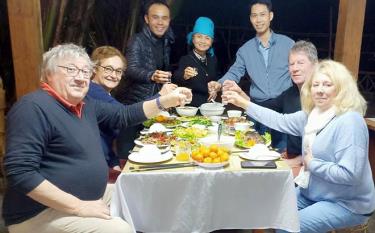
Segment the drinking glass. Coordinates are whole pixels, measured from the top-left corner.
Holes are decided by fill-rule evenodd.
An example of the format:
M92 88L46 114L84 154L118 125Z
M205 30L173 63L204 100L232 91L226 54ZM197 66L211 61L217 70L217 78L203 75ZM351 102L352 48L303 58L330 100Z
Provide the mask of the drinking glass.
M176 160L179 161L190 161L191 150L191 146L189 142L188 141L184 141L180 140L182 141L177 141L176 146Z

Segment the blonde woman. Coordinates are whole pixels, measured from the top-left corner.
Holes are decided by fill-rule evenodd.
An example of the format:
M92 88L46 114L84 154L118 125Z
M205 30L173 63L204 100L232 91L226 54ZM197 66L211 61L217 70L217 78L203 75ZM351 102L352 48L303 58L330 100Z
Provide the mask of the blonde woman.
M304 84L301 91L301 97L302 111L284 115L255 104L233 91L224 91L223 99L247 110L248 115L268 126L282 132L302 137L302 152L304 167L294 181L299 185L297 189L298 205L301 224L301 232L325 232L335 229L364 224L375 209L375 193L371 170L368 158L369 135L363 116L366 110L366 102L359 92L355 81L346 67L336 61L326 60L318 64L311 77Z

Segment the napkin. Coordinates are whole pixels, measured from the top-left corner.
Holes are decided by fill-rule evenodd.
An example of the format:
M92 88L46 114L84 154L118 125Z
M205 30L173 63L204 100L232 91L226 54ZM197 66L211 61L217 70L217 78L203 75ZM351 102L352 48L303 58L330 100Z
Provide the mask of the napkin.
M151 125L149 131L149 133L160 132L166 132L167 130L167 128L163 125L160 123L155 123Z
M249 154L251 158L259 160L261 159L264 160L271 160L276 159L280 157L280 155L278 152L274 151L270 151L266 145L262 144L255 144L250 150L249 148L248 154Z
M161 152L159 148L155 145L145 145L138 151L139 155L144 156L152 156L159 157L161 156Z

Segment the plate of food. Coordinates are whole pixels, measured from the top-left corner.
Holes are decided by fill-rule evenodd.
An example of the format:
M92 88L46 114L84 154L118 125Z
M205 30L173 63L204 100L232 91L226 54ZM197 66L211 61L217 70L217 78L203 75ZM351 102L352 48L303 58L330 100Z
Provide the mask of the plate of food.
M144 126L148 128L154 124L155 123L159 123L163 125L168 128L173 128L181 124L181 121L176 118L175 116L171 116L167 117L162 115L159 115L159 116L149 119L144 122L143 123Z
M195 116L189 117L183 116L185 117L178 117L177 120L184 122L186 122L186 125L189 126L196 124L201 125L210 126L212 125L212 121L208 117L202 116Z
M164 152L159 149L154 145L147 145L140 149L140 151L131 153L128 157L129 160L133 162L140 163L157 163L166 161L170 160L173 156L172 152L169 150L165 152Z
M176 140L176 136L169 134L168 134L165 132L153 132L155 133L151 133L144 135L143 135L134 141L135 144L139 146L151 145L155 145L160 148L163 148L168 147L171 145L173 145Z
M198 128L199 127L188 127L186 128L180 127L173 129L173 135L179 138L184 139L191 141L207 136L208 132L207 130Z
M156 132L172 132L172 129L169 129L165 127L165 126L160 123L154 123L149 127L151 128L145 129L144 129L141 131L140 132L141 135L144 135Z
M269 149L266 145L262 144L255 144L248 152L244 153L240 153L239 156L244 159L249 160L266 161L273 160L277 160L279 159L281 155L277 152Z
M236 131L235 134L235 140L234 144L238 147L248 149L252 148L255 144L263 144L267 146L270 146L271 144L271 135L268 133L263 134L265 135L260 135L258 132L254 131L245 131L247 132Z
M245 116L244 118L243 116L241 117L232 117L224 119L224 124L225 124L229 127L230 127L234 128L234 124L236 123L243 122L249 122L249 123L251 122L247 120ZM251 126L255 125L254 124L252 121L251 124L252 122Z

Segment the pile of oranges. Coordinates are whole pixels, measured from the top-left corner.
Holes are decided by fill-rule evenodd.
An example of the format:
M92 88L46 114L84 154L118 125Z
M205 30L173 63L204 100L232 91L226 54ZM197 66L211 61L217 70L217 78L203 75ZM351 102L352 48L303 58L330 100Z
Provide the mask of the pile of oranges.
M198 162L205 163L218 163L227 162L229 159L229 149L225 147L221 147L215 144L208 146L201 146L195 150L193 150L191 155L194 160Z

